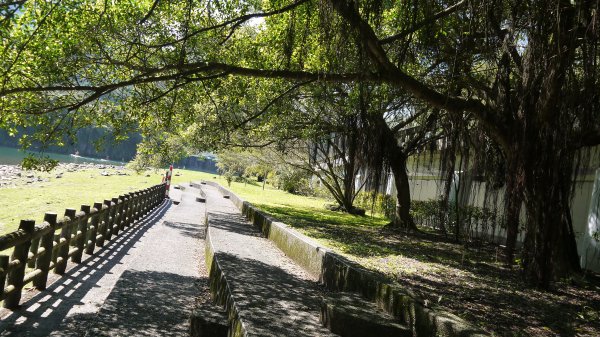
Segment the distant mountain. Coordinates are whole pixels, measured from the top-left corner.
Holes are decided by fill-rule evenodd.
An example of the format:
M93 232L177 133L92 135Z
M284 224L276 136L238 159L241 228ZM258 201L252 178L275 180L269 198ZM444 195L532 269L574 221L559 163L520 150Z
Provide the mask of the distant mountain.
M77 140L74 144L70 144L63 147L53 146L48 149L49 152L65 154L73 154L78 153L80 156L113 160L127 162L131 160L135 157L137 144L141 142L142 138L140 134L134 133L130 134L127 140L120 142L116 142L112 139L110 134L106 129L89 127L79 130L77 134ZM201 171L211 173L217 174L217 169L214 154L206 153L199 156L191 156L183 159L176 163L175 167ZM14 137L10 137L6 131L0 129L0 146L19 148L19 136ZM103 146L99 149L96 148L96 143L103 138L105 139ZM32 130L21 130L21 134L31 134Z
M56 146L52 146L47 149L51 152L66 154L77 153L82 156L100 158L128 162L135 156L137 144L142 140L141 135L134 133L130 134L128 139L121 142L115 142L112 138L109 131L105 129L88 127L82 129L77 132L77 141L73 144L68 144L62 147ZM0 129L0 145L10 147L20 147L19 142L19 136L13 137L9 136L7 132ZM20 134L31 134L32 130L24 129ZM99 148L96 146L99 141L104 139Z

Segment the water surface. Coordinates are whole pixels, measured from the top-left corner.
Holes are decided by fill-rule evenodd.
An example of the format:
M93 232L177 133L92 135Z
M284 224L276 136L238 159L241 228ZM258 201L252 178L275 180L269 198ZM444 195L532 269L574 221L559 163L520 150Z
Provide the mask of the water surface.
M43 154L62 163L76 163L80 164L85 163L103 164L112 165L123 165L123 162L114 161L102 159L78 156L65 154L60 154L47 152ZM26 157L29 152L25 152L15 148L4 147L0 146L0 165L16 165L20 164L22 160ZM33 152L37 154L39 153Z

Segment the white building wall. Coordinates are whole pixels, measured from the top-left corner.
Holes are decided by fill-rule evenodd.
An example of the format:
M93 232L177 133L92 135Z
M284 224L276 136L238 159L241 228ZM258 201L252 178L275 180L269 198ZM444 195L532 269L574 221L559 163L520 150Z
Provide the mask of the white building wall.
M582 267L600 273L600 243L591 236L600 229L600 168L595 174L578 179L571 206L572 219ZM442 194L444 182L437 177L431 176L410 177L410 188L412 200L427 200L436 199ZM470 192L459 199L468 199L467 204L480 207L484 205L486 187L484 182L471 182ZM491 236L495 236L495 242L502 243L506 234L504 229L498 227L495 233L487 233ZM500 189L496 207L499 211L503 209L503 202L504 190ZM395 194L396 190L391 182L392 188L388 189L390 194ZM525 211L523 206L521 217L524 222L525 216ZM520 233L518 240L521 244L524 236Z

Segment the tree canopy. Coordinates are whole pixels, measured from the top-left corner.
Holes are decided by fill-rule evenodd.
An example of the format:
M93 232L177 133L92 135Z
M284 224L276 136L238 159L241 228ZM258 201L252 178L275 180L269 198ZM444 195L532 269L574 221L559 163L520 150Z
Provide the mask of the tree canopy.
M301 95L300 88L320 84L359 84L411 99L411 106L442 110L455 118L472 120L501 153L506 163L506 183L513 201L506 206L510 214L518 214L523 201L527 215L527 233L523 258L527 279L544 288L552 279L579 269L569 205L580 149L600 143L600 94L598 90L598 3L593 1L541 0L445 1L275 0L253 1L143 1L121 2L72 0L57 1L24 0L0 3L0 70L0 127L14 130L18 126L42 126L37 136L45 140L58 139L65 133L87 125L111 126L118 135L139 128L150 140L165 132L182 134L199 148L211 148L257 138L272 143L274 138L293 137L302 132L294 122L311 122L288 96Z

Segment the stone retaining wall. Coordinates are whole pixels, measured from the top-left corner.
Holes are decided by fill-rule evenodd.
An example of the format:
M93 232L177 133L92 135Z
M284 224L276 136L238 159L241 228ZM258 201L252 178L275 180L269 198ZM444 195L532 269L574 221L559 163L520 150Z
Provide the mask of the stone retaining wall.
M427 337L431 336L450 337L478 337L487 335L477 328L457 316L442 310L427 307L417 296L408 289L393 285L386 279L380 275L370 271L336 253L331 251L291 228L283 223L278 221L215 182L205 181L206 184L216 187L223 195L227 195L240 211L271 240L287 255L319 280L327 289L335 291L348 291L360 293L366 298L375 302L383 310L391 314L412 329L415 337Z
M212 243L209 223L211 220L211 215L207 213L206 216L205 258L209 276L209 286L211 294L212 294L214 303L223 307L228 315L229 329L229 336L234 337L239 337L246 336L246 330L242 322L239 318L239 314L230 290L229 285L220 265L218 255L216 254Z

